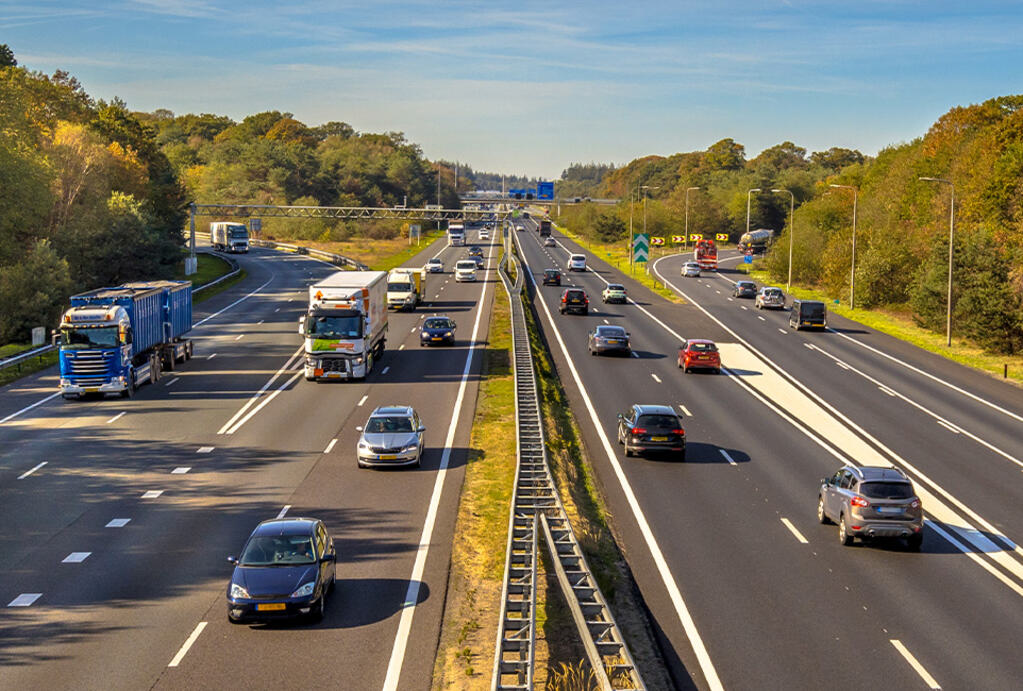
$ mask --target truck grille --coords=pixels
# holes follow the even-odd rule
[[[347,372],[346,360],[342,358],[325,358],[321,361],[323,372]]]
[[[102,384],[106,382],[109,376],[110,366],[118,352],[105,353],[76,352],[74,358],[67,358],[69,369],[69,375],[81,385]]]

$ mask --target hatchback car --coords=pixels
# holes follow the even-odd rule
[[[524,225],[518,224],[515,227],[516,231],[524,231],[525,229]]]
[[[480,240],[489,240],[490,236],[489,229],[484,228],[479,231],[479,236]]]
[[[755,299],[755,307],[759,309],[771,308],[776,309],[784,309],[785,305],[785,296],[781,289],[776,287],[763,287],[758,292]]]
[[[631,354],[630,335],[623,327],[612,325],[600,325],[588,334],[588,348],[591,355],[607,353],[617,353],[627,356]]]
[[[311,518],[286,518],[262,521],[248,538],[239,558],[227,557],[234,569],[227,591],[227,612],[231,623],[262,623],[277,620],[305,617],[318,621],[323,617],[327,595],[334,590],[336,571],[336,554],[333,540],[322,521]]]
[[[630,407],[629,411],[618,416],[618,442],[624,445],[624,450],[627,457],[635,453],[656,452],[673,454],[678,460],[685,460],[686,442],[685,431],[680,418],[672,407],[664,405],[647,405],[637,404]]]
[[[469,255],[466,260],[473,261],[478,269],[483,269],[485,265],[485,261],[483,256],[478,255]]]
[[[685,262],[681,269],[681,275],[684,277],[701,277],[701,270],[700,265],[696,262]]]
[[[372,412],[365,426],[356,428],[361,434],[357,447],[358,467],[385,466],[419,466],[423,452],[425,427],[416,411],[410,406],[392,406],[380,406]]]
[[[543,243],[542,243],[544,247],[553,247],[557,245],[553,237],[547,235],[544,239]]]
[[[567,267],[569,271],[586,271],[586,259],[584,254],[572,254],[569,258]]]
[[[819,301],[801,300],[793,300],[788,322],[790,327],[799,330],[806,328],[817,328],[823,330],[827,328],[827,309],[825,303]]]
[[[686,374],[695,369],[709,369],[720,375],[721,367],[720,354],[715,343],[711,340],[701,339],[687,339],[680,347],[678,353],[678,367],[683,369]]]
[[[436,316],[425,319],[420,330],[420,346],[439,345],[454,345],[455,341],[455,337],[456,323],[451,319],[445,316]]]
[[[546,269],[544,272],[542,282],[543,285],[548,285],[561,286],[561,272],[557,269]]]
[[[602,292],[602,299],[604,303],[626,303],[628,298],[626,290],[624,286],[620,284],[609,284]]]
[[[558,311],[562,314],[574,312],[584,315],[588,314],[588,298],[585,292],[581,289],[575,289],[569,288],[564,291],[562,295]]]
[[[904,538],[910,549],[919,550],[923,540],[923,515],[920,501],[909,478],[900,469],[888,467],[859,467],[846,465],[832,476],[821,480],[818,496],[817,517],[822,524],[837,522],[839,540],[844,545],[851,545],[855,537],[866,538],[883,537]]]
[[[467,252],[468,256],[472,257],[474,256],[483,257],[484,255],[482,248],[478,246],[473,245],[468,248]]]
[[[754,282],[746,280],[741,280],[735,283],[733,290],[733,297],[746,298],[754,298],[757,290]]]
[[[426,270],[431,273],[442,273],[444,269],[443,261],[436,257],[428,260],[425,265]]]

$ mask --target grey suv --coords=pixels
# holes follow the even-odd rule
[[[686,445],[686,437],[682,422],[678,415],[670,406],[636,404],[631,406],[628,412],[618,415],[618,442],[624,445],[625,455],[630,457],[633,453],[656,452],[670,452],[680,461],[685,461]]]
[[[920,550],[923,537],[923,520],[921,504],[909,479],[901,470],[889,467],[859,467],[847,465],[830,477],[822,479],[819,491],[817,516],[822,524],[837,522],[839,538],[843,545],[850,545],[857,536],[862,538],[885,537],[905,538],[909,549]]]
[[[424,433],[426,429],[416,411],[410,406],[392,406],[380,406],[373,411],[364,427],[360,426],[356,428],[361,434],[357,447],[357,459],[359,467],[408,465],[419,467],[421,461],[424,445]]]

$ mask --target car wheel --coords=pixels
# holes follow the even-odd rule
[[[854,539],[853,535],[848,533],[846,527],[846,522],[843,513],[839,518],[838,533],[840,543],[845,546],[848,546],[852,544]]]
[[[824,500],[823,496],[819,496],[819,500],[817,510],[817,515],[818,521],[822,524],[827,524],[831,523],[824,510]]]
[[[906,544],[908,549],[912,551],[920,551],[922,544],[923,540],[923,536],[922,532],[911,535],[911,536],[906,539]]]
[[[241,625],[242,621],[233,617],[229,615],[228,614],[227,618],[230,624],[235,625]]]

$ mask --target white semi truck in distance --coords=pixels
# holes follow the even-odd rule
[[[426,288],[426,280],[427,272],[425,268],[420,269],[408,268],[395,268],[389,272],[387,280],[387,302],[388,308],[393,309],[415,310],[417,306],[423,302]]]
[[[244,224],[228,222],[211,222],[210,227],[210,241],[213,249],[234,253],[238,252],[247,253],[249,249],[249,240],[248,229]]]
[[[340,271],[309,287],[309,311],[299,322],[299,332],[305,339],[304,375],[306,380],[335,379],[364,379],[384,353],[387,329],[387,273],[383,271]]]
[[[463,223],[459,222],[449,222],[448,227],[448,246],[465,246],[465,228]]]

